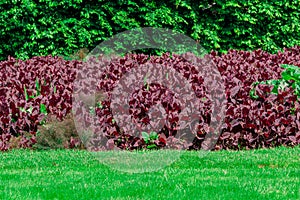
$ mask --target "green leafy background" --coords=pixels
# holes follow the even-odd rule
[[[109,1],[105,0],[29,0],[12,0],[10,1],[0,1],[0,38],[1,42],[0,55],[0,60],[6,60],[8,55],[23,59],[27,59],[35,56],[50,55],[69,55],[82,48],[93,49],[101,42],[117,33],[137,27],[160,27],[174,29],[189,36],[198,41],[207,51],[216,50],[220,52],[225,52],[229,49],[236,49],[251,50],[260,48],[269,52],[275,52],[285,47],[290,47],[300,44],[300,1],[294,0],[271,1],[267,0],[230,0],[226,1],[220,0],[187,1],[179,0],[160,1],[132,0]]]

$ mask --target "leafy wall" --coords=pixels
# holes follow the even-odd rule
[[[269,1],[265,0],[230,0],[226,1],[218,0],[189,1],[177,0],[161,1],[131,0],[108,1],[104,0],[84,0],[13,0],[0,2],[0,39],[1,43],[0,54],[0,60],[6,60],[8,55],[23,59],[27,59],[33,56],[51,55],[69,55],[82,48],[92,49],[102,41],[122,31],[138,27],[152,26],[174,29],[186,34],[199,41],[202,46],[208,50],[215,50],[222,52],[232,49],[254,50],[260,48],[269,52],[274,52],[285,47],[290,47],[300,44],[300,1],[296,0]]]

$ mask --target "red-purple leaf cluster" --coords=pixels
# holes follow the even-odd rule
[[[300,46],[274,54],[270,54],[261,50],[251,52],[231,50],[226,54],[218,56],[216,52],[211,52],[210,56],[217,67],[225,83],[227,105],[223,128],[215,149],[239,149],[244,148],[249,149],[263,147],[272,147],[280,145],[294,146],[300,144],[300,112],[299,101],[290,87],[283,91],[279,91],[278,95],[271,94],[272,86],[268,85],[258,85],[255,92],[259,99],[252,99],[249,94],[253,82],[281,78],[282,69],[279,64],[288,64],[300,66]],[[47,112],[56,115],[60,120],[70,112],[72,105],[73,82],[76,76],[76,70],[83,65],[81,61],[65,61],[61,58],[48,56],[49,57],[35,57],[26,61],[18,61],[11,57],[6,61],[0,62],[0,150],[7,150],[12,135],[17,136],[25,132],[32,133],[32,138],[25,137],[20,146],[29,148],[35,141],[34,136],[37,130],[37,126],[42,122],[44,115],[40,110],[40,105],[45,104]],[[193,65],[179,56],[170,56],[166,54],[160,57],[150,57],[141,55],[128,55],[120,59],[116,60],[107,67],[102,80],[97,80],[98,88],[107,92],[109,96],[102,103],[101,108],[96,108],[97,124],[97,130],[105,132],[108,139],[108,147],[113,144],[122,149],[131,149],[146,148],[145,141],[140,137],[135,137],[126,133],[115,123],[111,110],[111,92],[123,74],[138,65],[148,62],[174,66],[175,70],[191,81],[197,97],[201,99],[206,93],[203,83],[204,77],[193,76]],[[129,104],[131,117],[141,124],[150,122],[146,111],[160,99],[168,116],[169,126],[165,126],[158,132],[159,138],[154,142],[157,147],[163,147],[168,145],[168,138],[176,134],[176,126],[181,108],[176,101],[172,92],[158,84],[154,83],[133,92]],[[198,137],[194,141],[190,149],[199,149],[206,133],[206,125],[211,122],[210,109],[210,100],[201,109],[203,114],[199,118],[199,128]],[[41,94],[36,96],[36,84],[37,79],[41,87]],[[28,95],[36,97],[26,100],[25,87]],[[97,143],[102,139],[96,137],[92,142]]]
[[[194,66],[182,57],[173,55],[172,59],[168,53],[159,57],[154,56],[150,57],[142,54],[132,54],[124,56],[126,57],[114,61],[111,65],[107,66],[103,74],[109,78],[104,78],[100,81],[99,88],[100,89],[107,92],[108,99],[102,102],[102,108],[97,108],[96,111],[98,117],[98,121],[101,125],[93,132],[100,133],[102,126],[107,138],[114,139],[115,146],[121,149],[127,149],[131,150],[135,149],[144,148],[147,146],[143,138],[131,135],[125,132],[114,122],[111,110],[111,94],[121,76],[136,66],[145,66],[146,63],[157,64],[165,66],[172,66],[178,73],[182,74],[189,79],[193,89],[196,91],[197,100],[200,101],[201,97],[204,97],[205,91],[203,85],[203,78],[198,75],[198,72],[193,72]],[[181,106],[176,100],[175,94],[167,88],[157,83],[152,83],[148,86],[144,86],[135,91],[132,91],[128,107],[130,116],[128,120],[133,120],[141,127],[150,122],[148,114],[149,109],[160,100],[163,107],[167,115],[167,124],[160,130],[153,130],[158,132],[159,138],[154,142],[157,147],[163,147],[168,145],[166,137],[175,136],[177,131],[176,129],[179,119],[178,115],[181,111]],[[84,117],[80,120],[87,120],[86,123],[91,125],[91,121],[88,120],[90,115],[87,111],[83,112],[80,105],[77,115],[81,114]],[[96,150],[101,147],[97,146],[102,139],[98,134],[90,144]],[[96,82],[97,78],[96,71],[91,73],[91,77],[89,77],[89,82]],[[207,102],[201,109],[208,112],[209,108],[209,104]],[[206,119],[202,119],[202,124],[208,121]],[[127,119],[128,116],[122,116],[122,119]],[[84,77],[85,74],[79,74],[80,77]],[[197,116],[199,120],[202,116]],[[181,144],[178,144],[178,148],[180,148]],[[145,77],[136,77],[142,79]],[[154,123],[153,127],[157,127]]]
[[[287,49],[283,52],[278,52],[278,54],[270,54],[261,50],[257,50],[252,52],[230,50],[227,55],[218,56],[213,51],[211,54],[221,74],[225,81],[227,104],[227,109],[225,121],[225,128],[218,142],[216,148],[221,149],[237,149],[244,148],[249,149],[263,147],[272,147],[282,145],[294,146],[300,144],[300,112],[299,101],[290,87],[284,91],[280,91],[278,95],[270,94],[273,86],[267,85],[259,85],[256,89],[256,94],[260,97],[255,100],[249,97],[249,93],[252,83],[256,81],[265,81],[271,79],[281,79],[281,73],[284,69],[279,66],[282,64],[288,64],[295,65],[300,67],[300,46],[296,47]]]
[[[48,56],[46,57],[33,57],[32,59],[25,61],[17,60],[8,56],[8,60],[0,62],[0,138],[0,150],[7,150],[9,147],[9,141],[12,135],[16,136],[23,135],[24,132],[28,132],[32,134],[32,138],[24,137],[19,147],[29,147],[35,143],[35,136],[37,129],[37,127],[46,115],[40,111],[40,105],[43,104],[47,107],[47,113],[54,114],[57,118],[62,119],[71,110],[72,106],[71,102],[72,96],[72,86],[76,73],[75,69],[80,62],[74,61],[66,61],[60,58]],[[38,96],[36,85],[38,80],[40,87],[40,93]]]

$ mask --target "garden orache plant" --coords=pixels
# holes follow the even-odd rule
[[[285,69],[281,74],[282,78],[274,80],[275,79],[259,82],[252,83],[254,88],[250,90],[250,94],[251,98],[256,99],[260,98],[255,93],[255,87],[260,84],[264,84],[271,85],[273,86],[272,93],[278,95],[279,91],[279,88],[282,92],[286,87],[292,87],[294,91],[294,94],[298,97],[298,101],[299,101],[300,95],[300,68],[294,65],[282,64],[281,67]],[[292,107],[289,112],[293,115],[295,115],[296,108]],[[292,101],[292,106],[295,106],[293,102]]]
[[[32,99],[36,98],[41,95],[41,86],[38,78],[36,78],[35,83],[35,88],[36,93],[35,95],[33,94],[29,96],[25,84],[24,87],[24,92],[25,100],[28,101],[30,100],[28,99]],[[45,104],[41,103],[39,109],[39,110],[41,114],[47,115],[47,108]],[[20,111],[22,112],[26,112],[30,114],[32,114],[33,108],[31,105],[30,108],[26,109],[23,107],[19,107]],[[40,122],[40,124],[44,124],[45,122],[45,118],[43,118]]]
[[[7,61],[0,61],[0,150],[5,150],[9,147],[10,139],[13,136],[18,137],[27,132],[34,136],[37,130],[37,126],[44,123],[45,114],[50,114],[55,115],[58,119],[62,119],[67,113],[69,113],[72,107],[71,101],[72,97],[72,83],[75,78],[75,68],[82,64],[77,61],[66,61],[58,57],[47,56],[41,57],[34,57],[26,61],[18,60],[9,56]],[[27,137],[23,137],[22,142],[22,147],[29,147],[35,142],[34,138]]]
[[[277,94],[278,94],[278,89],[282,90],[287,87],[292,87],[294,90],[296,95],[300,98],[300,68],[294,65],[282,64],[281,66],[286,70],[281,73],[282,78],[280,79],[263,81],[259,82],[252,83],[254,87],[260,84],[264,84],[273,85],[272,93]],[[255,99],[256,99],[260,98],[256,95],[255,94],[255,88],[254,88],[250,90],[250,96]]]
[[[216,65],[225,83],[227,103],[227,107],[224,128],[215,149],[236,149],[245,148],[250,149],[262,147],[272,147],[281,145],[292,146],[300,144],[299,104],[293,92],[300,90],[295,80],[286,81],[292,88],[288,88],[277,95],[265,95],[273,90],[269,85],[258,84],[254,94],[259,97],[256,101],[248,95],[252,87],[252,83],[283,78],[282,68],[278,68],[278,64],[292,64],[299,67],[300,46],[287,49],[274,55],[260,50],[256,50],[251,52],[245,51],[230,50],[227,54],[219,55],[215,51],[209,54]],[[54,116],[61,121],[72,109],[72,103],[73,83],[77,75],[76,69],[83,66],[83,61],[66,61],[58,57],[46,56],[44,57],[34,57],[26,61],[18,61],[10,56],[7,61],[0,61],[0,150],[7,150],[12,135],[17,136],[24,130],[33,134],[37,132],[37,128],[47,110],[48,115]],[[142,65],[147,62],[171,66],[180,74],[192,82],[192,88],[199,99],[205,98],[205,88],[202,83],[204,78],[193,74],[193,65],[177,55],[163,55],[159,57],[151,57],[141,54],[135,54],[123,57],[108,66],[103,80],[99,80],[99,88],[109,93],[114,89],[116,83],[121,77],[125,73],[138,65]],[[131,112],[131,117],[141,123],[147,123],[147,110],[160,99],[167,113],[170,124],[177,122],[177,117],[181,107],[176,102],[176,97],[165,95],[166,88],[156,84],[148,83],[141,90],[133,92],[129,100],[129,108]],[[107,136],[115,141],[118,148],[131,150],[147,147],[142,137],[134,137],[121,130],[115,122],[111,110],[111,103],[109,95],[95,107],[95,113],[99,120],[99,132],[103,128]],[[199,129],[198,136],[193,145],[193,149],[199,149],[206,134],[205,125],[210,123],[210,101],[206,101],[200,109],[204,112],[199,118]],[[174,130],[169,126],[156,131],[159,136],[159,145],[174,135]],[[298,71],[289,69],[286,73],[286,79],[298,77]],[[24,138],[23,147],[30,147],[34,140]],[[40,95],[32,92],[31,87],[40,88]],[[45,84],[37,83],[37,80],[44,80]],[[19,108],[24,108],[25,112],[21,112]],[[290,115],[290,111],[294,111],[295,115]],[[85,112],[90,115],[88,107]],[[163,133],[167,139],[162,138]]]

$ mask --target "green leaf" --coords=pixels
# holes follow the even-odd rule
[[[148,145],[147,148],[148,149],[152,149],[157,147],[157,145],[155,144],[150,144],[152,145]]]
[[[28,101],[29,99],[29,98],[26,87],[25,86],[24,84],[24,90],[25,100]]]
[[[90,106],[89,109],[89,113],[93,115],[97,114],[96,113],[95,108],[92,106]]]
[[[19,107],[19,110],[22,112],[26,112],[25,108],[21,107]]]
[[[152,140],[156,140],[158,138],[158,134],[156,132],[152,131],[153,132],[150,132],[149,138]]]
[[[41,86],[40,86],[38,78],[37,78],[35,82],[36,90],[37,90],[36,97],[40,95],[41,93]]]
[[[101,100],[100,102],[98,102],[96,103],[96,107],[102,109],[103,107]]]
[[[259,83],[260,82],[255,82],[253,83],[252,84],[252,88],[249,93],[250,97],[254,99],[258,99],[260,97],[256,95],[255,92],[255,88]]]
[[[300,68],[296,66],[287,64],[281,64],[281,68],[282,67],[286,69],[288,69],[299,70]]]
[[[143,132],[141,133],[143,138],[146,143],[148,143],[149,139],[149,134],[147,132]]]
[[[27,111],[28,113],[32,114],[33,107],[31,105],[29,109],[27,109]]]
[[[280,84],[281,81],[279,80],[268,80],[267,79],[266,84],[273,85],[272,93],[277,94],[278,94],[278,88]]]
[[[292,74],[290,71],[283,71],[282,74],[281,73],[283,79],[287,81],[292,80],[296,80],[296,79]]]
[[[47,115],[47,109],[45,104],[40,104],[40,112],[43,114]]]

